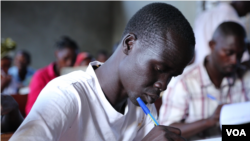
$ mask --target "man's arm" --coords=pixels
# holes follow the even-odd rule
[[[195,122],[189,123],[174,123],[169,126],[172,126],[178,128],[179,128],[182,132],[183,137],[187,138],[191,137],[200,132],[211,127],[215,126],[219,120],[220,112],[223,105],[219,105],[212,116],[206,119],[203,119]]]
[[[1,95],[1,117],[2,115],[1,124],[1,132],[14,132],[19,127],[23,120],[23,116],[21,114],[19,110],[19,107],[17,103],[12,96],[8,95],[5,96]]]

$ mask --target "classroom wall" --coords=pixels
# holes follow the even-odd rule
[[[133,15],[140,9],[144,6],[151,3],[156,2],[154,1],[122,1],[120,2],[116,2],[113,7],[113,8],[115,12],[113,12],[113,22],[114,20],[113,27],[113,38],[112,43],[114,44],[119,41],[122,35],[122,33],[126,25],[126,24]],[[173,5],[174,6],[180,10],[190,23],[193,28],[195,18],[197,14],[197,4],[201,4],[194,1],[161,1],[161,2]]]
[[[67,35],[77,41],[81,51],[88,51],[94,55],[99,49],[104,48],[111,51],[112,45],[110,37],[112,37],[112,2],[87,2],[83,1],[73,2],[55,2],[51,1],[35,2],[17,2],[9,1],[11,2],[1,1],[1,38],[11,37],[15,41],[17,42],[17,49],[26,49],[32,54],[32,62],[31,66],[37,69],[45,66],[55,60],[54,53],[54,49],[55,42],[61,35]]]
[[[71,2],[60,1],[55,2],[51,1],[36,2],[32,1],[26,2],[17,2],[9,1],[11,2],[1,1],[1,37],[3,38],[10,37],[17,42],[17,50],[22,49],[28,50],[32,56],[32,62],[31,66],[37,69],[45,66],[55,60],[54,53],[54,44],[61,35],[67,35],[77,41],[81,51],[87,51],[94,55],[100,49],[107,49],[111,54],[113,45],[120,40],[121,36],[126,24],[133,15],[142,7],[153,2],[149,1],[130,1],[102,2],[89,2],[85,1]],[[168,1],[164,3],[168,3],[171,4],[179,9],[193,26],[194,20],[196,13],[197,2],[193,1],[187,1],[183,2],[177,1]]]

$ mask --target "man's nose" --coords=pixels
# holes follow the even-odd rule
[[[154,87],[156,88],[161,92],[165,90],[166,90],[168,84],[171,78],[167,77],[165,78],[163,78],[159,79],[156,83],[155,81]]]

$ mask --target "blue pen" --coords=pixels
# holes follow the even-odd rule
[[[207,97],[211,99],[212,100],[216,101],[220,104],[222,104],[222,102],[218,101],[215,97],[209,94],[207,94]]]
[[[139,96],[137,99],[138,102],[145,114],[149,116],[152,120],[156,126],[159,125],[155,118],[154,118],[145,104],[140,98]]]

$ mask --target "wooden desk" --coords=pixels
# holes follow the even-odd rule
[[[1,141],[8,141],[13,134],[14,133],[5,133],[1,134]]]
[[[27,101],[28,94],[27,96],[27,94],[25,95],[15,94],[17,95],[11,95],[16,101],[19,105],[19,109],[21,113],[23,116],[24,117],[26,117],[25,110],[26,105]]]

